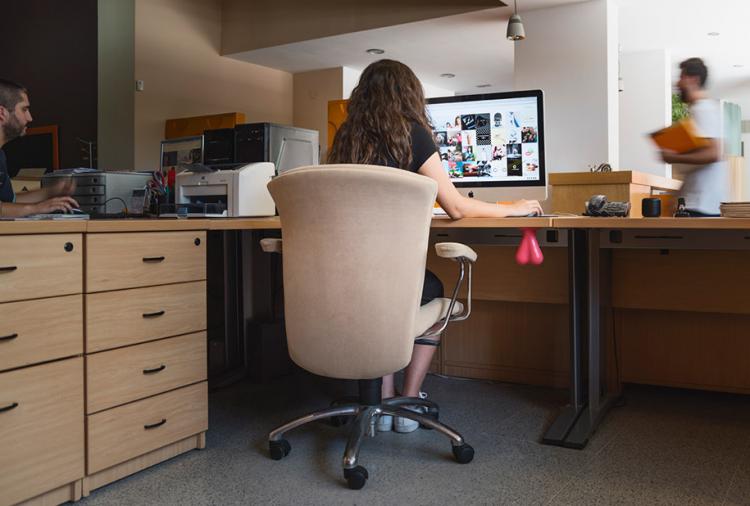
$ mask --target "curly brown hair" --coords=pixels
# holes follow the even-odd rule
[[[384,59],[370,64],[363,72],[357,85],[352,92],[347,109],[347,117],[336,134],[328,158],[328,163],[349,163],[382,165],[390,161],[397,163],[400,169],[408,169],[412,163],[411,140],[411,131],[415,124],[432,131],[429,118],[427,114],[424,93],[421,83],[409,67],[397,61]]]

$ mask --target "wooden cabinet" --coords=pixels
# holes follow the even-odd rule
[[[609,201],[631,202],[630,217],[642,217],[641,208],[641,199],[675,192],[681,188],[681,181],[635,171],[615,171],[613,172],[588,172],[554,173],[549,175],[549,179],[551,198],[551,213],[569,213],[580,215],[585,211],[585,203],[593,196],[599,194],[605,194]],[[662,215],[667,216],[673,214],[674,199],[663,199]]]
[[[99,413],[88,417],[88,471],[92,474],[178,441],[208,429],[207,385],[205,381],[200,383]]]
[[[206,232],[192,230],[141,232],[138,225],[118,234],[129,221],[111,224],[96,223],[99,232],[84,234],[80,223],[9,222],[0,224],[0,505],[51,505],[79,499],[93,490],[193,448],[203,448],[208,424],[206,308]],[[174,228],[187,228],[184,221]]]
[[[83,235],[79,233],[45,233],[26,235],[18,234],[0,235],[0,506],[15,504],[54,504],[80,499],[85,468],[83,338]],[[72,229],[64,225],[54,230],[63,231]]]
[[[27,235],[3,236],[0,240],[0,302],[13,301],[82,293],[82,236],[78,234]]]
[[[104,352],[86,355],[86,374],[88,390],[87,401],[87,413],[93,413],[183,386],[207,380],[206,332],[201,332]]]
[[[83,353],[83,299],[81,294],[76,295],[0,304],[0,371],[61,358],[79,355]]]
[[[190,449],[204,447],[208,421],[207,389],[206,284],[206,233],[202,231],[157,232],[89,233],[86,237],[86,347],[87,476],[83,479],[83,494]]]
[[[114,233],[88,234],[86,240],[87,256],[86,293],[200,280],[206,279],[206,234],[203,230],[182,232]]]
[[[201,309],[206,307],[206,281],[97,293],[86,295],[86,352],[94,352],[202,330],[207,327],[206,312]]]
[[[13,504],[45,493],[80,481],[84,474],[84,423],[83,402],[84,396],[83,359],[79,357],[71,359],[0,373],[0,471],[0,505]],[[80,498],[80,486],[77,498],[71,494],[61,501]]]

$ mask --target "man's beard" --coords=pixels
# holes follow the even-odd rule
[[[23,126],[13,117],[9,122],[3,125],[3,132],[6,143],[25,134],[25,126]]]
[[[686,103],[688,103],[688,100],[687,91],[683,89],[679,89],[679,94],[681,102]]]

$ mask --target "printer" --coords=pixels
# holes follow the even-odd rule
[[[267,188],[267,184],[275,174],[275,165],[269,162],[259,162],[223,170],[212,170],[205,166],[194,166],[175,175],[175,205],[179,211],[180,207],[187,208],[189,216],[204,216],[255,217],[275,215],[275,204]]]

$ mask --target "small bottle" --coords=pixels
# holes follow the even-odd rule
[[[676,211],[674,216],[677,217],[690,217],[690,213],[687,210],[685,200],[683,197],[679,197],[678,200],[677,211]]]

